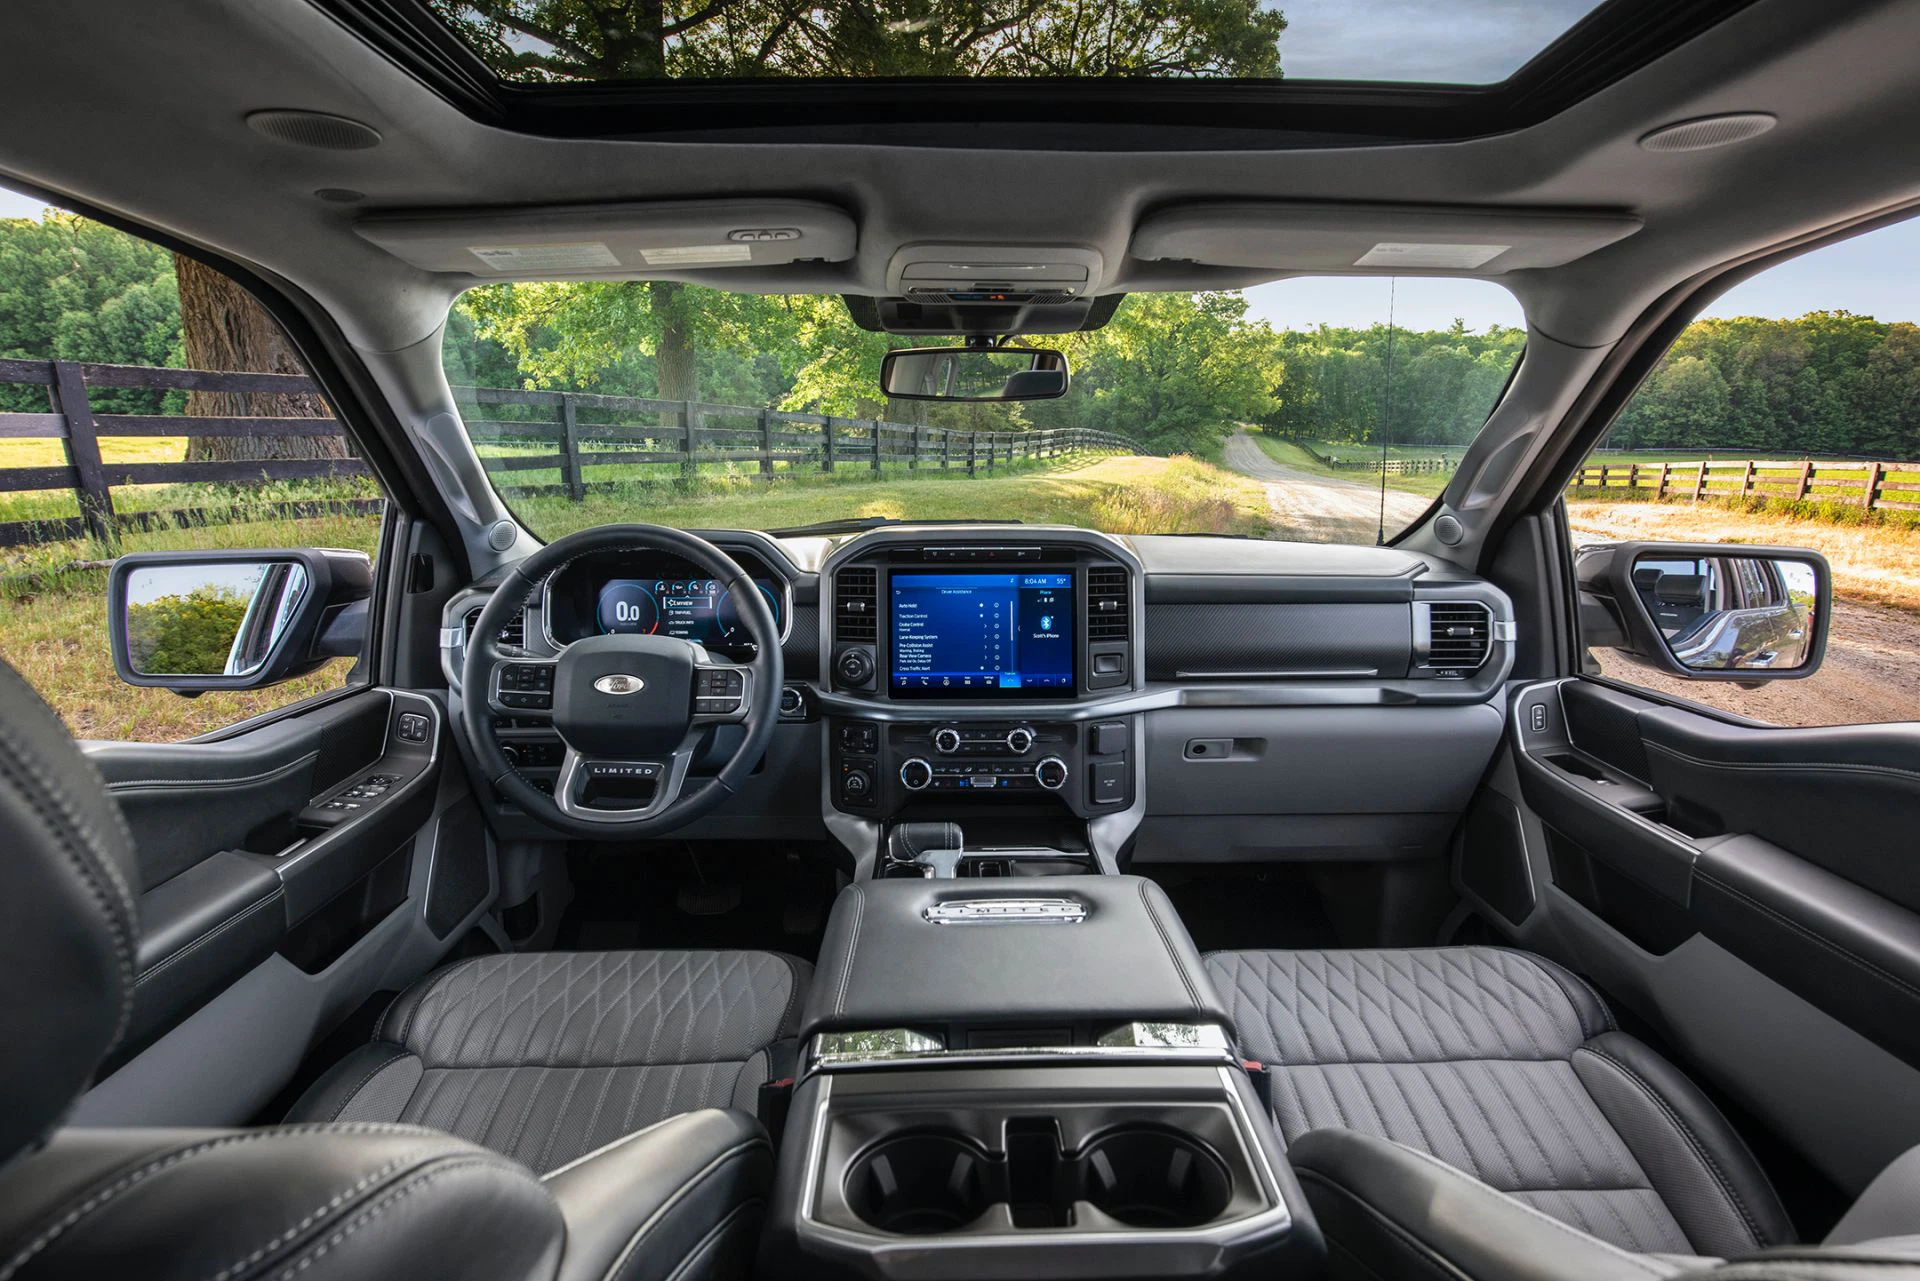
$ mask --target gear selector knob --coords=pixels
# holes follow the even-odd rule
[[[890,862],[921,867],[928,876],[937,879],[955,878],[965,848],[960,825],[950,822],[914,822],[897,824],[888,833],[888,857]]]

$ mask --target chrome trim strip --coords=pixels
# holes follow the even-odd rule
[[[1037,898],[985,898],[941,901],[923,908],[922,918],[935,925],[1015,924],[1079,924],[1087,917],[1087,905],[1080,900],[1062,897]]]
[[[1003,1047],[988,1049],[948,1049],[932,1036],[902,1028],[817,1034],[807,1043],[806,1074],[869,1069],[936,1068],[993,1065],[1060,1063],[1091,1065],[1103,1063],[1209,1063],[1233,1066],[1237,1061],[1223,1029],[1211,1024],[1162,1024],[1138,1022],[1109,1031],[1094,1045]]]

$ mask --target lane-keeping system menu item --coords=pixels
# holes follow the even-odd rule
[[[1071,693],[1074,687],[1073,634],[1074,584],[1071,572],[1003,573],[894,573],[891,577],[891,692],[898,696],[955,697],[988,696],[1029,691],[1041,694]]]

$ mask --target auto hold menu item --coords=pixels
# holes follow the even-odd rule
[[[891,693],[897,697],[1070,696],[1075,686],[1073,615],[1076,602],[1072,572],[984,573],[962,572],[894,573],[890,580]]]

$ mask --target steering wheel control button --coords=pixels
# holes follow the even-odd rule
[[[728,715],[739,711],[742,699],[736,698],[697,698],[694,703],[695,715]]]
[[[1033,768],[1033,778],[1044,789],[1057,791],[1066,784],[1069,775],[1068,765],[1060,758],[1051,756],[1042,759]]]
[[[917,792],[925,790],[933,783],[935,776],[933,767],[924,758],[909,758],[900,768],[900,777],[902,784],[910,791]]]

